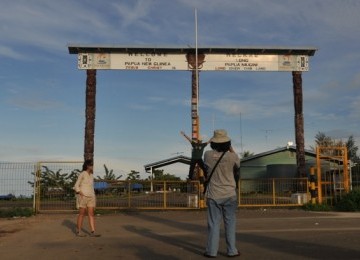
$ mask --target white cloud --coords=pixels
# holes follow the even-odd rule
[[[1,56],[18,60],[24,60],[25,58],[22,54],[17,52],[11,48],[6,46],[1,46],[0,44],[0,56]]]
[[[78,127],[71,135],[80,135],[77,153],[81,156],[82,143],[85,73],[76,70],[76,57],[70,57],[66,48],[67,43],[129,45],[194,45],[194,7],[198,9],[199,31],[199,45],[230,46],[314,46],[320,48],[310,60],[310,71],[303,74],[303,85],[305,124],[310,136],[319,131],[355,131],[360,128],[359,121],[360,97],[358,61],[360,57],[358,47],[360,36],[359,17],[360,1],[316,0],[295,1],[291,0],[255,0],[249,1],[227,0],[160,0],[154,1],[138,0],[119,1],[67,0],[58,1],[38,0],[7,0],[1,2],[0,17],[0,55],[8,64],[2,72],[1,104],[6,130],[2,128],[9,135],[22,127],[25,119],[31,125],[52,126],[54,121],[48,120],[49,114],[60,115],[64,110],[70,122],[79,120],[79,110],[82,116]],[[96,147],[95,157],[106,162],[108,157],[110,167],[127,170],[142,169],[144,163],[162,159],[172,153],[185,150],[189,155],[190,149],[185,142],[180,145],[178,131],[183,130],[189,132],[191,125],[190,109],[191,74],[187,72],[158,72],[161,78],[140,72],[109,72],[99,71]],[[201,134],[211,133],[211,115],[216,116],[216,125],[223,126],[236,135],[239,128],[238,118],[241,112],[244,123],[244,149],[261,151],[284,144],[293,137],[293,103],[291,73],[280,74],[272,73],[204,73],[200,76],[200,110],[202,118]],[[69,154],[69,148],[56,152],[49,147],[35,153],[39,156],[61,158],[61,154]],[[41,140],[28,138],[29,132],[19,132],[19,136],[27,137],[36,151]],[[265,146],[264,132],[260,129],[275,129],[268,138],[269,147]],[[58,139],[54,134],[41,127],[41,134]],[[62,130],[59,134],[61,140],[73,140]],[[68,113],[70,101],[76,113]],[[124,111],[130,102],[132,110]],[[151,127],[140,124],[151,121]],[[71,63],[72,69],[63,69]],[[34,110],[48,113],[31,113]],[[36,114],[36,118],[29,117],[29,114]],[[50,82],[55,82],[53,88]],[[8,138],[14,141],[18,138]]]
[[[149,15],[149,10],[154,1],[152,1],[146,0],[148,1],[141,0],[139,1],[133,1],[125,3],[126,2],[117,2],[112,4],[118,13],[121,27],[128,27],[129,25],[144,24],[144,19],[146,19]]]

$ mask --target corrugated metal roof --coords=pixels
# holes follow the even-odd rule
[[[179,155],[181,156],[178,156],[167,159],[152,163],[144,165],[145,171],[148,172],[152,169],[160,168],[168,165],[180,162],[181,163],[188,164],[189,166],[191,159],[190,157]]]
[[[288,150],[295,152],[297,151],[296,148],[296,146],[284,146],[286,147],[282,147],[268,151],[250,156],[242,159],[241,158],[241,162],[245,162],[248,161],[262,157],[264,157],[272,154],[277,153]],[[304,150],[305,154],[311,156],[316,157],[316,153],[312,151],[308,150]]]
[[[69,44],[68,49],[70,54],[87,53],[157,53],[168,54],[191,53],[195,53],[195,47],[189,46],[133,46],[111,45],[106,44],[100,45]],[[198,47],[198,54],[207,54],[211,53],[218,54],[257,54],[300,55],[314,56],[317,48],[313,47],[292,47],[270,46],[222,46],[224,47],[216,46],[212,46],[208,47]]]

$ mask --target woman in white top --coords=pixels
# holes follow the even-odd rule
[[[91,230],[90,236],[98,237],[99,235],[95,233],[95,224],[94,211],[96,204],[96,198],[94,188],[93,165],[93,160],[86,160],[83,165],[82,171],[79,175],[74,187],[77,195],[77,207],[79,210],[79,214],[77,220],[77,228],[76,235],[82,237],[86,235],[81,232],[82,228],[83,220],[86,213],[86,210],[89,218],[89,222]]]

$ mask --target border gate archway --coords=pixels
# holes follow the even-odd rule
[[[69,53],[78,55],[78,69],[87,70],[86,91],[86,115],[84,149],[84,159],[93,159],[94,153],[94,144],[96,85],[96,70],[103,70],[173,70],[190,71],[192,80],[191,89],[191,113],[192,139],[197,140],[200,135],[200,120],[198,111],[199,93],[199,72],[211,71],[238,72],[265,72],[269,71],[292,72],[295,115],[295,136],[297,151],[298,178],[307,176],[305,168],[304,135],[303,103],[302,90],[302,72],[309,71],[309,57],[315,54],[316,48],[308,47],[294,48],[272,47],[263,47],[259,48],[253,47],[203,47],[199,48],[181,47],[137,47],[93,45],[68,45]]]

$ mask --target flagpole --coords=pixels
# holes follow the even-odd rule
[[[196,79],[197,97],[197,106],[196,108],[197,116],[199,116],[199,111],[198,107],[199,101],[199,89],[198,68],[198,43],[197,26],[197,10],[195,7],[195,63],[196,75]]]

